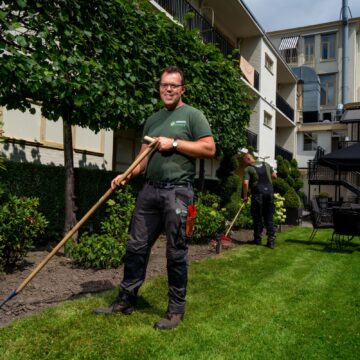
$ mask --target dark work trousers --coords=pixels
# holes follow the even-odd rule
[[[194,195],[192,185],[162,185],[146,183],[138,195],[130,231],[124,262],[124,277],[121,283],[121,298],[134,304],[139,289],[145,279],[147,266],[151,249],[154,243],[164,229],[166,236],[166,248],[168,283],[168,312],[183,314],[185,310],[185,303],[188,267],[188,249],[186,235],[186,219],[189,205],[193,204]]]
[[[267,231],[268,242],[275,240],[275,228],[273,220],[274,210],[274,201],[273,188],[272,184],[267,175],[264,163],[261,167],[254,167],[257,173],[258,177],[258,182],[252,187],[251,210],[251,214],[253,219],[254,227],[254,241],[260,243],[261,241],[261,235],[263,230],[264,224]]]
[[[261,241],[261,235],[263,230],[264,224],[267,231],[267,236],[270,241],[275,239],[275,229],[273,220],[274,210],[274,204],[273,193],[253,193],[251,200],[251,214],[253,219],[254,233],[254,241],[260,243]]]

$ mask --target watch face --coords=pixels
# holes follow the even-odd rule
[[[178,141],[174,140],[172,146],[173,144],[173,148],[176,148],[177,146],[177,142]]]

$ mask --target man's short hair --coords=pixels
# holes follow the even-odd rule
[[[184,85],[185,83],[184,73],[183,73],[182,69],[175,65],[172,65],[168,66],[164,69],[161,71],[160,76],[160,80],[164,73],[179,73],[181,77],[181,85]]]

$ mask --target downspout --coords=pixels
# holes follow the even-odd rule
[[[342,0],[342,7],[341,11],[342,17],[342,104],[346,104],[348,101],[348,60],[349,62],[348,53],[348,42],[349,26],[348,22],[349,16],[349,11],[348,0]]]

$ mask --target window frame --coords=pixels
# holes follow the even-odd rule
[[[336,92],[337,86],[337,78],[336,73],[330,73],[326,74],[319,74],[320,82],[320,105],[323,106],[335,106],[337,101],[337,96]],[[332,77],[333,79],[333,101],[329,103],[329,85],[328,87],[329,81],[323,82],[324,77]],[[325,89],[325,95],[326,99],[324,103],[323,100],[324,82],[326,86]]]
[[[272,75],[273,73],[274,62],[269,55],[265,52],[265,67]]]
[[[318,134],[315,132],[304,132],[303,135],[303,151],[316,151],[318,144]],[[311,140],[305,144],[306,137]],[[309,149],[306,148],[306,145],[309,144],[311,148]]]
[[[272,129],[273,125],[272,127],[273,121],[273,117],[270,113],[265,110],[264,111],[264,117],[263,122],[264,126],[268,127],[268,128]]]
[[[315,63],[316,56],[315,41],[315,36],[313,35],[309,36],[305,36],[304,39],[304,63],[309,65],[310,64],[314,65]],[[309,50],[310,54],[307,54],[307,50]],[[312,40],[312,41],[307,43],[308,40]],[[311,51],[312,49],[312,53],[311,55]]]
[[[321,34],[320,49],[320,60],[323,61],[333,61],[337,59],[336,49],[337,47],[337,33],[328,33],[324,34]],[[331,51],[331,41],[329,40],[324,40],[325,37],[330,38],[328,37],[333,36],[334,40],[333,43],[334,49],[334,56],[332,57],[330,57]],[[326,45],[327,57],[323,57],[323,46]]]

